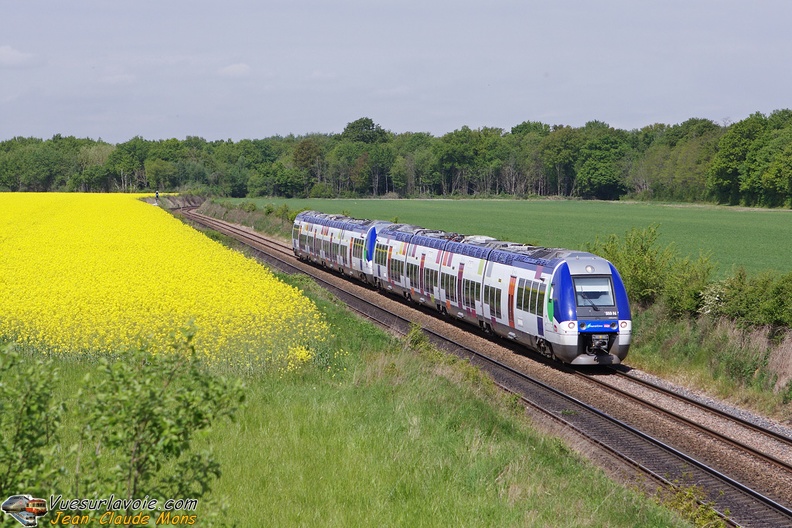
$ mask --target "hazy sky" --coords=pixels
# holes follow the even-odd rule
[[[0,141],[21,135],[47,139],[58,133],[122,143],[137,135],[151,140],[200,136],[208,140],[262,138],[277,135],[341,132],[347,123],[366,116],[391,132],[424,131],[438,136],[465,126],[509,128],[526,120],[576,126],[598,119],[618,128],[635,129],[654,123],[677,124],[695,116],[734,123],[757,111],[767,113],[792,106],[792,1],[700,0],[669,1],[565,0],[311,0],[0,0]]]

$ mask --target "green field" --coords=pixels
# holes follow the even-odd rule
[[[285,203],[292,209],[308,208],[328,213],[348,213],[355,217],[391,220],[468,234],[484,234],[507,240],[546,246],[580,249],[596,237],[604,238],[611,234],[622,235],[633,227],[642,228],[658,224],[661,245],[673,243],[682,256],[697,257],[700,252],[709,253],[717,266],[716,275],[726,275],[737,265],[752,273],[767,270],[792,272],[792,211],[713,206],[626,202],[539,200],[341,200],[260,198],[253,201],[261,207],[269,203],[277,205]],[[229,200],[238,203],[244,200]]]

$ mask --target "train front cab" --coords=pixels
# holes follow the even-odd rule
[[[624,285],[617,271],[608,261],[592,255],[566,260],[557,267],[553,276],[548,314],[550,328],[546,329],[546,338],[551,344],[554,355],[562,361],[575,365],[608,365],[619,364],[626,357],[631,341],[631,315]]]

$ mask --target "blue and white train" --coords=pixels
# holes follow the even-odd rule
[[[531,246],[498,240],[485,236],[468,236],[379,220],[364,220],[312,211],[298,213],[293,226],[292,243],[295,255],[300,259],[313,262],[422,304],[432,306],[445,315],[477,325],[485,331],[516,341],[545,355],[573,365],[593,365],[620,364],[626,356],[631,342],[631,315],[625,287],[615,267],[607,260],[587,252]]]

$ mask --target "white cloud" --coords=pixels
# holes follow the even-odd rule
[[[220,69],[217,72],[220,76],[237,78],[246,77],[250,74],[251,69],[250,66],[244,63],[236,63],[238,64],[233,64]]]
[[[18,66],[22,66],[29,63],[33,60],[34,55],[28,53],[24,53],[7,45],[0,46],[0,66],[8,66],[13,67]]]

